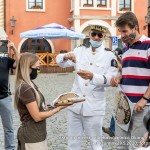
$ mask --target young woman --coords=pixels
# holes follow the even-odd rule
[[[18,110],[22,124],[19,128],[17,136],[18,140],[18,150],[48,150],[46,138],[47,135],[46,130],[46,121],[45,119],[53,115],[65,107],[58,107],[52,110],[48,110],[45,104],[45,102],[44,98],[42,94],[38,89],[36,85],[31,81],[36,78],[39,70],[39,66],[40,66],[38,57],[33,54],[29,53],[25,53],[21,55],[16,73],[16,77],[15,96],[15,106]]]

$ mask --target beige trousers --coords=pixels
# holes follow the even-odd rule
[[[47,141],[48,140],[44,140],[44,141],[36,143],[25,143],[25,150],[48,150]]]

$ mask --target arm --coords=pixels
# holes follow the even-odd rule
[[[82,70],[80,69],[77,73],[79,76],[86,80],[88,80],[89,79],[91,84],[95,85],[96,86],[101,86],[99,87],[103,86],[105,87],[110,86],[112,77],[117,76],[118,71],[116,58],[114,57],[113,57],[109,60],[111,60],[110,65],[106,72],[102,75],[91,72],[86,70]]]
[[[102,75],[97,74],[93,73],[93,77],[91,81],[90,80],[91,84],[93,84],[97,86],[104,86],[105,87],[110,86],[110,82],[112,78],[113,77],[117,76],[118,70],[117,66],[117,62],[114,56],[111,60],[110,65],[106,72]]]
[[[33,102],[26,104],[26,106],[30,114],[36,123],[37,122],[42,121],[43,120],[49,117],[50,117],[58,112],[65,107],[58,106],[60,107],[58,107],[48,111],[40,112],[36,101],[33,101]]]
[[[57,57],[56,57],[56,61],[58,65],[63,68],[65,68],[65,67],[72,67],[73,66],[73,62],[71,60],[68,59],[65,59],[65,56],[66,54],[59,54],[59,55],[57,55]],[[68,53],[67,53],[68,54]]]
[[[22,84],[21,88],[20,89],[20,94],[19,99],[21,103],[22,104],[26,106],[31,116],[35,121],[36,122],[42,121],[43,120],[53,115],[59,111],[63,108],[66,108],[64,107],[58,107],[52,110],[43,112],[39,110],[39,109],[36,99],[35,93],[31,86],[27,84]]]
[[[120,72],[122,71],[122,67],[121,63],[117,61],[118,65],[118,68]]]
[[[117,76],[118,77],[113,77],[110,82],[111,82],[111,86],[113,87],[117,87],[120,82],[122,77],[121,72],[122,74],[122,63],[121,65],[122,58],[121,57],[117,55],[117,61],[119,73]]]
[[[118,70],[116,69],[109,68],[106,74],[104,75],[93,74],[93,80],[92,78],[91,83],[97,86],[102,86],[106,87],[110,86],[110,82],[112,78],[112,77],[117,76],[117,74]]]
[[[9,42],[7,46],[8,46],[8,50],[12,49],[14,52],[15,57],[15,61],[13,65],[13,68],[16,68],[18,63],[19,58],[19,54],[13,42]]]
[[[122,58],[119,56],[117,56],[117,60],[118,68],[121,73],[122,70],[122,63],[121,65]]]
[[[150,99],[150,83],[145,93],[141,99],[135,104],[134,111],[137,112],[141,112],[144,108],[145,106]],[[148,100],[148,101],[146,100],[147,98]],[[144,97],[144,98],[143,99],[143,97]],[[145,100],[145,98],[146,98],[146,99]]]
[[[76,60],[76,53],[79,52],[77,51],[81,49],[79,48],[75,48],[73,52],[67,52],[69,53],[61,54],[57,55],[56,60],[57,64],[61,67],[62,67],[62,68],[75,66]]]
[[[141,112],[144,108],[147,103],[147,99],[149,102],[150,98],[150,82],[149,85],[146,91],[143,96],[146,98],[144,98],[142,97],[136,104],[134,108],[134,111],[137,112]],[[150,47],[148,50],[148,54],[147,52],[148,56],[148,64],[150,67]]]
[[[150,98],[150,83],[144,95],[144,97],[148,98],[149,100]]]

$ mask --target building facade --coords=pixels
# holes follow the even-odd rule
[[[4,10],[5,6],[4,8],[5,4],[5,1],[4,0],[0,0],[0,27],[2,27],[4,28],[5,21],[4,23],[5,17],[5,8]]]
[[[120,47],[123,45],[119,38],[120,36],[117,30],[114,25],[117,18],[123,13],[127,11],[131,11],[135,13],[139,21],[140,25],[140,32],[143,34],[148,35],[148,28],[146,28],[145,17],[147,15],[148,1],[149,0],[143,1],[141,6],[141,0],[57,0],[53,1],[49,0],[4,0],[0,0],[0,26],[5,28],[9,39],[14,42],[17,47],[20,53],[27,51],[37,53],[47,53],[49,56],[41,56],[41,60],[47,59],[50,63],[54,58],[55,60],[55,56],[52,58],[44,58],[51,56],[48,54],[56,54],[63,50],[68,51],[73,50],[75,46],[79,46],[84,40],[57,39],[56,40],[52,39],[20,39],[20,33],[29,30],[48,24],[53,23],[57,23],[62,25],[68,28],[71,28],[84,34],[87,36],[89,35],[89,23],[96,22],[100,22],[109,29],[106,34],[106,38],[104,42],[106,47],[114,49],[119,46]],[[16,20],[16,25],[11,27],[10,22],[11,18],[12,19]],[[46,63],[42,65],[47,65]]]

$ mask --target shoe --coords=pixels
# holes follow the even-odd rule
[[[107,134],[111,137],[114,137],[115,136],[111,130],[112,129],[108,128],[102,127],[103,132]]]

